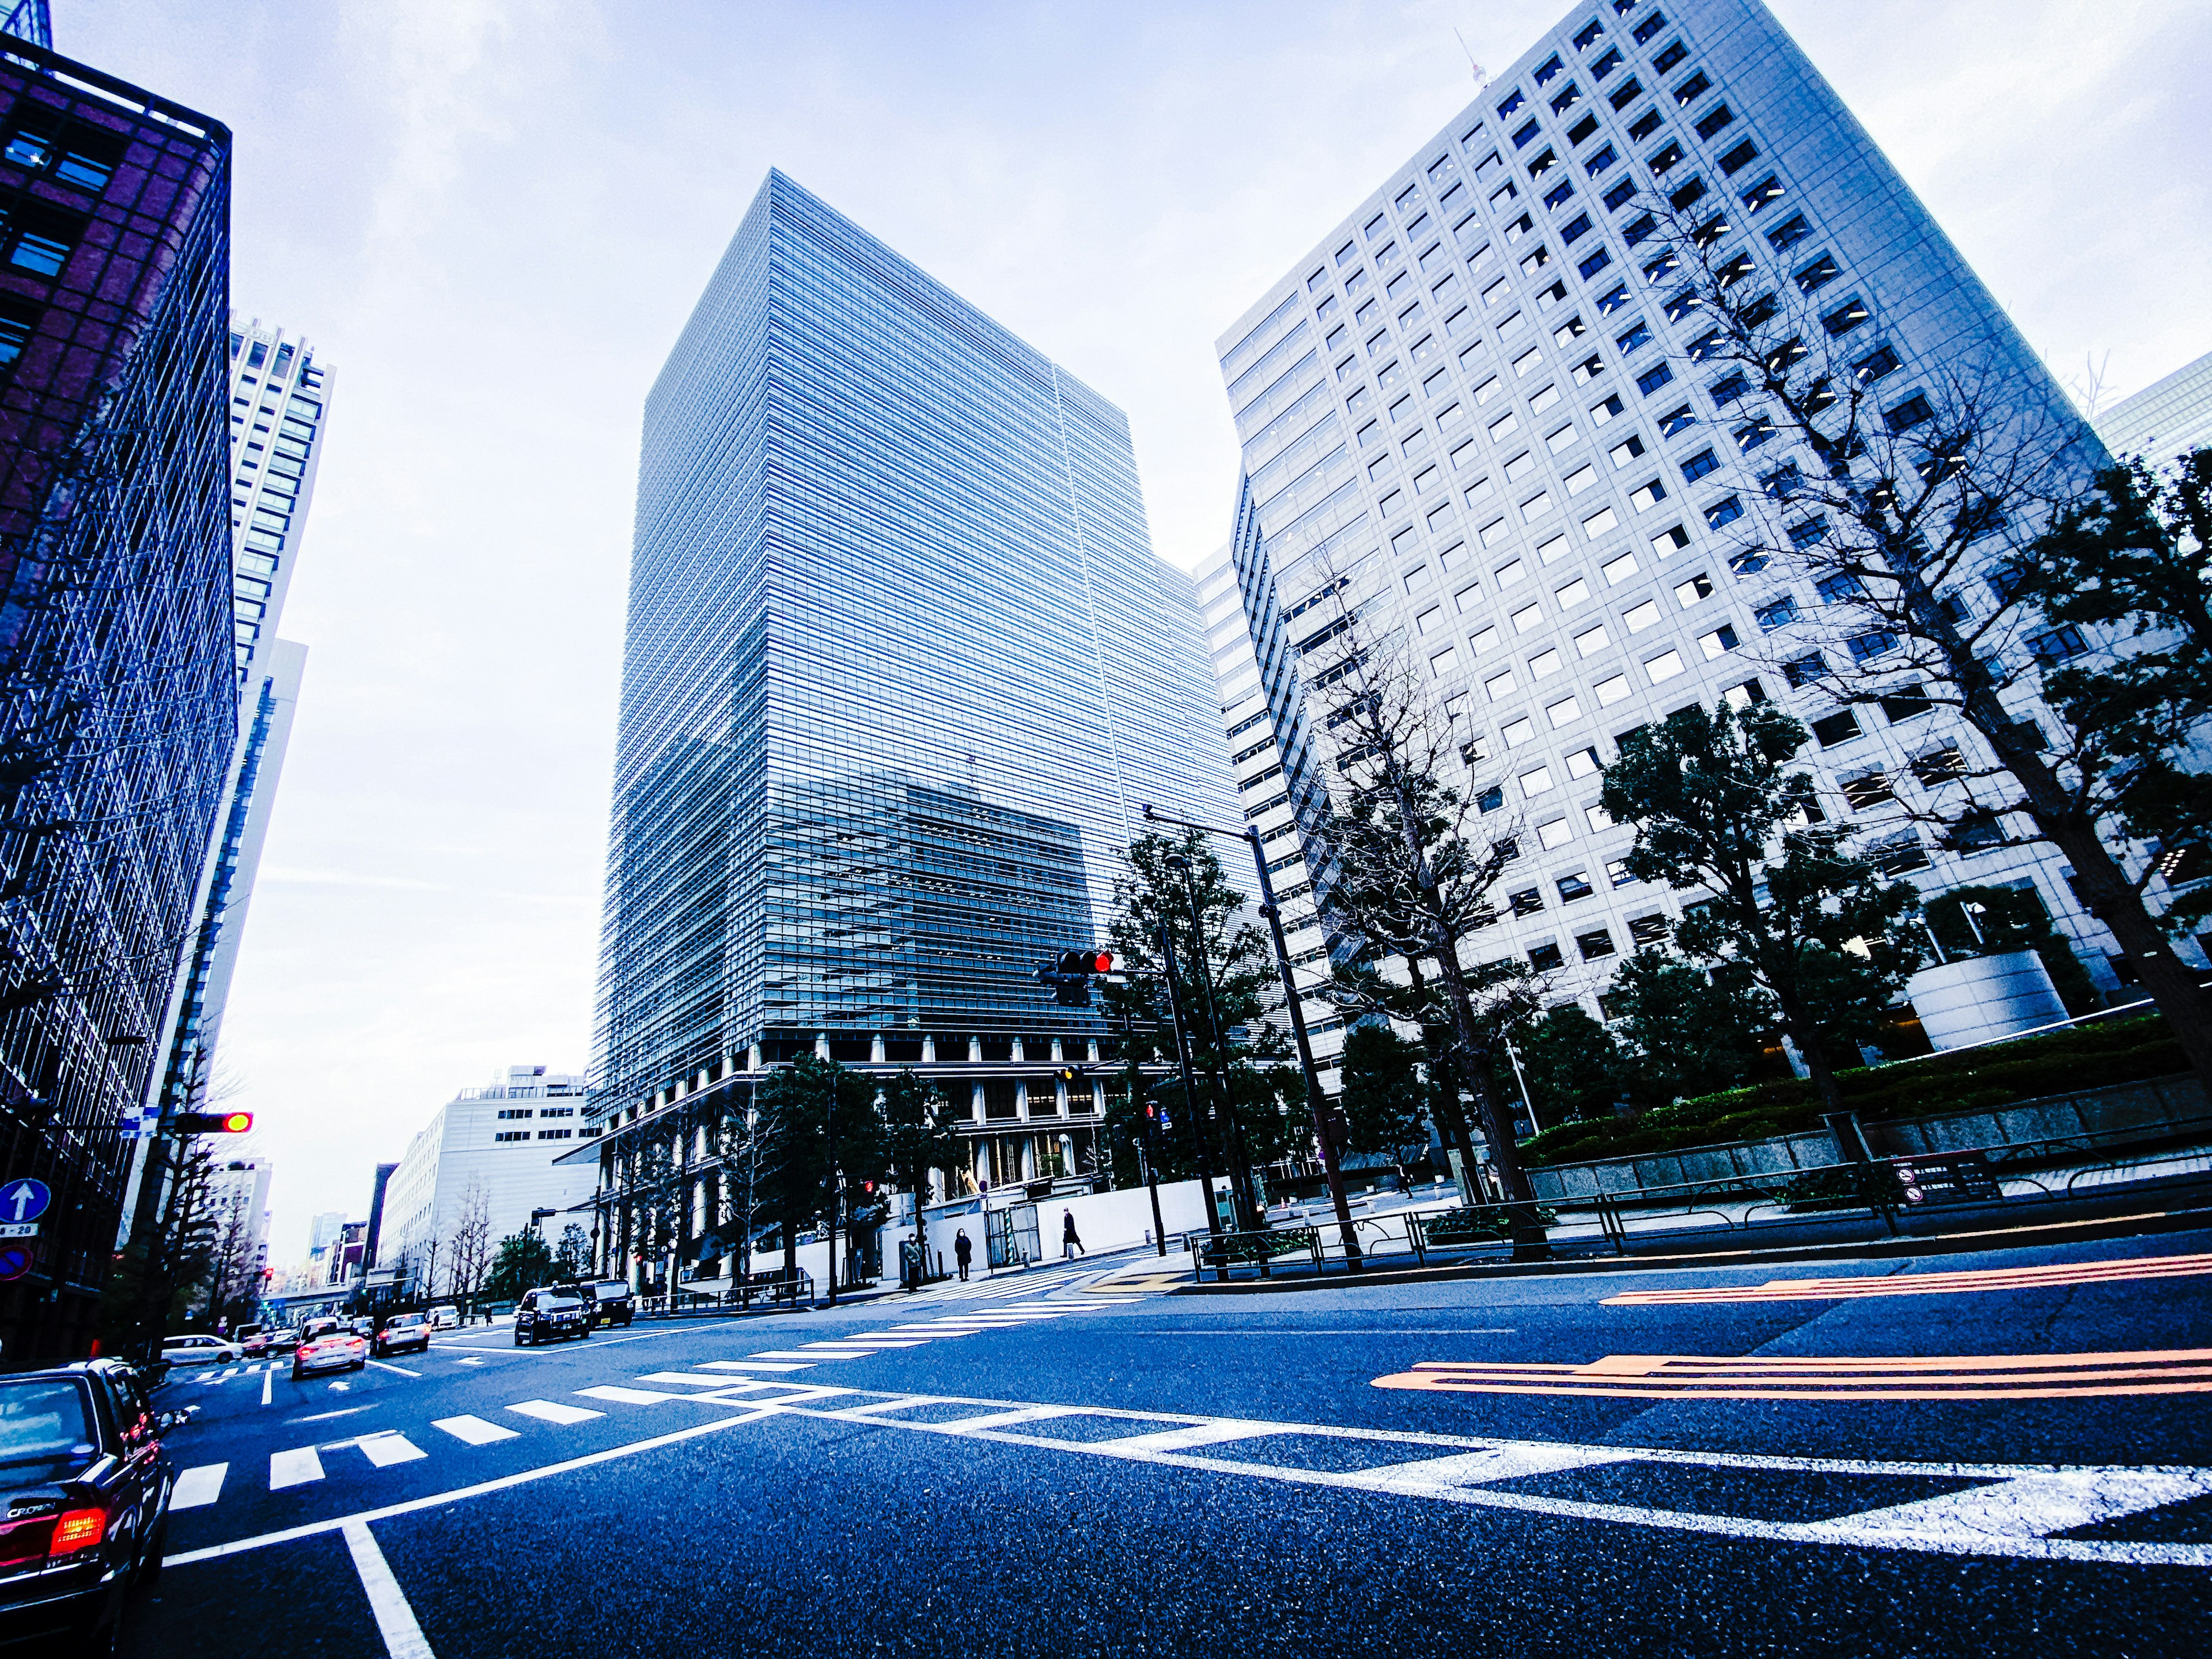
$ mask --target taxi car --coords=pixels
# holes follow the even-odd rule
[[[519,1346],[569,1338],[588,1338],[591,1328],[590,1308],[582,1297],[568,1289],[540,1288],[527,1292],[518,1305],[514,1317],[514,1346]]]

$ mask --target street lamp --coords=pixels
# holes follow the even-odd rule
[[[1268,922],[1293,1034],[1306,1080],[1310,1110],[1316,1138],[1322,1152],[1327,1185],[1337,1218],[1348,1268],[1357,1272],[1363,1267],[1360,1249],[1344,1189],[1334,1135],[1328,1115],[1297,987],[1270,878],[1264,848],[1257,827],[1249,826],[1241,832],[1223,830],[1162,813],[1147,803],[1142,811],[1147,822],[1170,823],[1246,842],[1254,855],[1261,901],[1260,909]]]

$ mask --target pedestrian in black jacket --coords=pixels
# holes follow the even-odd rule
[[[972,1245],[963,1228],[957,1231],[954,1244],[954,1251],[957,1264],[959,1279],[963,1281],[969,1279]]]

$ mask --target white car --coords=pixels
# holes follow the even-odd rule
[[[457,1309],[447,1304],[431,1307],[428,1311],[428,1321],[434,1329],[441,1330],[458,1328],[460,1322]]]
[[[243,1358],[243,1346],[205,1334],[190,1334],[166,1338],[162,1346],[162,1358],[173,1365],[202,1364],[236,1364]]]

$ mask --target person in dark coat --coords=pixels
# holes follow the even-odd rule
[[[1085,1254],[1077,1230],[1071,1209],[1063,1211],[1063,1259],[1069,1259]]]
[[[957,1231],[954,1244],[954,1251],[957,1264],[959,1279],[963,1281],[969,1279],[972,1245],[963,1228]]]

